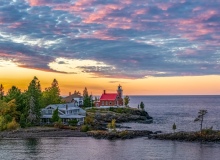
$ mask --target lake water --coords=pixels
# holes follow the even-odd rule
[[[128,140],[118,140],[114,141],[106,140],[99,140],[88,137],[74,137],[72,138],[51,138],[29,139],[4,139],[0,140],[0,160],[11,160],[13,159],[26,160],[30,159],[39,160],[85,160],[173,160],[220,160],[220,143],[210,143],[167,141],[151,140],[145,138],[139,138]],[[204,125],[205,127],[209,127],[213,126],[214,129],[220,129],[220,96],[137,96],[131,96],[130,106],[135,107],[143,100],[146,109],[154,119],[153,124],[147,124],[129,123],[123,124],[133,127],[133,129],[146,129],[155,131],[160,130],[167,132],[171,132],[172,125],[175,121],[178,131],[190,131],[199,130],[199,124],[193,122],[197,114],[200,109],[207,109],[209,113],[205,116]]]
[[[174,122],[177,127],[177,131],[195,131],[200,129],[199,122],[195,123],[194,120],[197,116],[200,109],[205,109],[209,112],[205,115],[203,124],[204,128],[208,128],[213,127],[213,129],[217,129],[220,130],[220,96],[130,96],[131,101],[130,102],[130,107],[137,107],[140,102],[143,101],[145,105],[145,110],[154,118],[154,122],[152,124],[146,125],[134,123],[129,123],[124,125],[130,126],[135,129],[145,129],[155,131],[160,130],[166,132],[172,132],[172,126]]]

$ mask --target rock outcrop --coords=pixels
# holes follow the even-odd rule
[[[219,134],[220,132],[216,131],[215,133],[209,134],[202,134],[199,132],[179,132],[175,133],[159,134],[154,134],[149,136],[149,138],[163,140],[169,140],[186,141],[195,141],[212,142],[219,142],[220,140],[220,134]]]
[[[107,112],[102,112],[98,110],[95,112],[94,117],[95,121],[105,123],[111,122],[112,119],[115,119],[117,123],[128,122],[134,122],[147,123],[151,123],[153,122],[153,118],[149,116],[149,114],[145,111],[140,110],[136,109],[128,108],[111,108],[107,110],[105,111]],[[90,114],[89,112],[86,113]]]
[[[154,132],[146,130],[125,130],[123,131],[114,131],[116,132],[112,131],[113,132],[105,131],[91,131],[87,132],[88,136],[89,136],[99,139],[107,139],[111,140],[120,139],[130,139],[140,137],[147,137]]]

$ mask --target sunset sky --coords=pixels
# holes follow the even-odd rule
[[[12,85],[16,85],[19,89],[25,90],[35,75],[41,81],[42,89],[49,86],[54,78],[58,80],[62,95],[66,95],[75,90],[83,91],[84,87],[88,88],[89,92],[95,95],[100,95],[104,89],[108,92],[114,92],[119,84],[121,84],[126,95],[165,95],[220,94],[220,1],[214,0],[0,0],[0,84],[3,84],[6,92]]]

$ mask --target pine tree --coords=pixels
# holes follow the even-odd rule
[[[28,117],[27,118],[31,124],[35,124],[37,119],[37,116],[35,110],[36,110],[34,97],[31,96],[29,103]]]
[[[140,107],[143,111],[145,107],[145,106],[143,102],[140,103]]]
[[[41,105],[41,98],[42,96],[40,82],[36,76],[35,76],[33,80],[30,83],[28,87],[28,89],[26,93],[27,99],[26,103],[27,107],[28,114],[29,118],[32,119],[34,120],[30,121],[33,123],[31,124],[38,124],[40,121],[41,111],[40,113]],[[30,113],[32,115],[30,116]],[[31,118],[30,117],[31,117],[33,117]]]
[[[84,91],[83,92],[83,97],[88,97],[89,96],[87,88],[85,87]]]
[[[26,122],[25,115],[23,114],[21,114],[20,119],[20,123],[19,121],[21,128],[25,128],[26,126]]]
[[[43,108],[49,105],[50,104],[57,104],[62,103],[62,100],[60,95],[60,91],[58,83],[59,82],[55,79],[54,79],[51,85],[51,87],[45,89],[45,90],[42,94],[42,108]]]
[[[125,96],[124,99],[124,103],[127,108],[128,106],[128,105],[130,101],[130,100],[129,96]]]
[[[177,129],[175,122],[172,127],[172,128],[175,134],[176,127]]]
[[[87,88],[85,87],[84,91],[83,92],[83,106],[86,107],[91,107],[92,105],[92,103],[91,98],[93,97],[89,96]]]
[[[76,95],[81,95],[81,93],[80,92],[75,90],[74,93]]]
[[[59,116],[58,109],[58,108],[54,110],[53,113],[52,118],[52,122],[58,122],[60,118]]]
[[[203,124],[204,116],[208,113],[207,110],[200,110],[198,113],[198,117],[193,121],[195,122],[199,121],[200,123],[200,131],[202,134]]]

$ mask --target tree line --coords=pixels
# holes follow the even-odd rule
[[[56,104],[63,103],[62,98],[60,95],[60,91],[58,83],[59,82],[55,79],[53,80],[50,86],[43,91],[42,91],[39,79],[35,76],[31,81],[28,86],[27,91],[26,89],[23,93],[17,86],[12,86],[8,91],[6,95],[4,95],[4,88],[2,84],[0,86],[0,130],[7,130],[14,129],[19,126],[23,127],[37,125],[40,123],[41,109],[45,107],[50,104]]]

